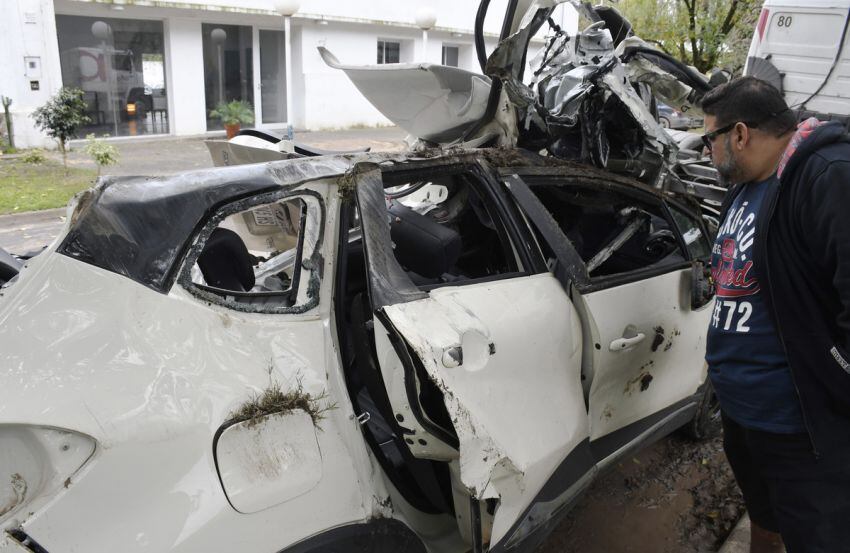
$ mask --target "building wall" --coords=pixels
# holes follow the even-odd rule
[[[37,107],[45,103],[61,85],[61,72],[59,68],[58,48],[52,0],[16,0],[10,3],[3,2],[3,15],[0,19],[0,34],[3,38],[0,50],[0,94],[13,100],[10,110],[13,122],[16,146],[20,148],[35,146],[55,147],[55,143],[37,129],[30,115]],[[34,58],[41,68],[36,72],[28,71],[24,58]],[[30,82],[37,82],[39,90],[31,90]]]
[[[46,101],[62,86],[55,18],[55,13],[96,17],[161,20],[164,24],[166,86],[169,112],[169,132],[178,136],[206,133],[206,115],[201,27],[203,23],[246,25],[254,27],[255,60],[259,59],[257,29],[282,29],[282,18],[273,11],[271,0],[182,0],[169,7],[169,0],[155,2],[156,6],[118,2],[78,0],[3,0],[11,3],[5,17],[0,18],[0,27],[7,48],[0,49],[0,94],[12,97],[16,140],[18,147],[51,147],[55,144],[36,129],[29,114]],[[423,48],[423,33],[413,22],[417,8],[426,3],[394,0],[302,0],[300,11],[292,18],[292,111],[289,121],[300,129],[342,128],[357,125],[380,125],[390,123],[362,97],[341,71],[328,68],[318,55],[317,46],[325,46],[345,64],[375,64],[378,38],[396,40],[402,44],[401,62],[440,62],[443,44],[460,47],[459,66],[472,71],[479,71],[471,33],[478,1],[428,0],[427,4],[438,14],[436,28],[428,32],[427,50]],[[488,51],[495,47],[498,24],[507,0],[493,0],[485,30],[493,34],[487,37]],[[34,79],[26,76],[24,57],[38,57],[41,62],[41,77]],[[554,17],[568,28],[575,28],[574,13],[568,10]],[[259,71],[254,71],[254,102],[260,99]],[[40,91],[29,91],[30,80],[38,80]],[[198,9],[186,8],[197,3]]]

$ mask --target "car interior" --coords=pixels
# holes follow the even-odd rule
[[[296,300],[302,254],[306,207],[303,200],[291,199],[252,207],[226,217],[212,232],[207,239],[192,271],[192,281],[194,285],[223,298],[246,304],[259,305],[292,306]]]
[[[444,286],[456,286],[520,274],[521,267],[502,222],[477,188],[475,176],[459,174],[396,178],[384,174],[386,206],[394,256],[414,284],[424,291]],[[393,412],[375,352],[375,325],[369,296],[366,257],[360,230],[357,206],[352,202],[343,206],[342,220],[349,232],[342,233],[335,298],[337,320],[349,392],[357,412],[368,413],[363,427],[367,442],[389,478],[410,504],[423,512],[455,514],[447,462],[414,458],[408,447],[413,432],[405,427],[404,416]],[[408,400],[418,404],[432,434],[457,448],[457,437],[444,404],[442,392],[431,382],[418,358],[399,337],[390,336],[397,353],[415,375],[415,397]]]
[[[641,270],[679,264],[687,261],[674,228],[665,214],[663,204],[646,202],[613,190],[603,188],[539,183],[530,187],[551,213],[586,265],[591,278],[610,276]]]

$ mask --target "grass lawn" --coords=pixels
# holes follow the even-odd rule
[[[47,209],[65,206],[72,197],[78,192],[92,186],[96,176],[96,170],[76,168],[69,168],[67,176],[62,164],[48,160],[38,164],[28,164],[19,159],[5,160],[0,159],[0,215],[4,214]]]

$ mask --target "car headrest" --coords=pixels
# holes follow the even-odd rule
[[[207,284],[212,287],[234,291],[250,291],[256,282],[251,257],[244,243],[237,233],[225,228],[216,228],[212,233],[204,246],[197,262]]]
[[[392,201],[387,207],[391,217],[391,237],[395,245],[394,253],[397,260],[405,269],[427,278],[437,278],[446,273],[456,264],[462,249],[462,241],[459,233],[438,223],[429,217],[423,215],[396,201]]]

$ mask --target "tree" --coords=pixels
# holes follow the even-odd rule
[[[91,133],[86,136],[87,143],[84,147],[84,151],[91,157],[97,166],[97,176],[99,177],[104,166],[112,165],[118,162],[120,155],[118,149],[114,146],[96,138],[95,134]]]
[[[37,125],[50,136],[58,141],[66,172],[67,172],[67,141],[76,137],[77,129],[92,120],[85,114],[87,106],[84,97],[84,92],[76,88],[64,87],[44,105],[36,109],[32,115]]]
[[[629,19],[637,35],[671,55],[694,67],[705,74],[722,64],[736,73],[742,68],[760,10],[761,0],[622,0],[613,5]]]

